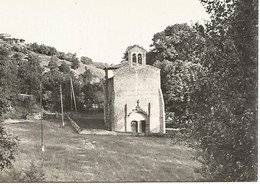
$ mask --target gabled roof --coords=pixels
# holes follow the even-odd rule
[[[144,48],[136,44],[135,45],[127,47],[126,51],[128,51],[133,48],[136,47],[137,47],[145,51],[146,51]]]
[[[116,65],[105,67],[104,70],[111,69],[117,69],[130,64],[129,63],[128,61],[124,61],[121,63]],[[135,45],[127,47],[126,52],[126,53],[131,49],[135,47],[137,47],[141,49],[142,50],[146,51],[144,48],[136,44]]]

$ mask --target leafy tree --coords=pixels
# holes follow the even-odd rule
[[[164,31],[155,34],[153,39],[152,50],[148,55],[148,62],[161,69],[161,81],[163,96],[164,96],[167,114],[173,112],[175,116],[174,124],[180,128],[183,127],[187,119],[190,119],[188,109],[190,97],[190,93],[192,92],[192,87],[196,81],[198,77],[205,69],[200,63],[200,59],[203,55],[206,48],[206,41],[202,33],[191,27],[186,24],[176,24],[172,26],[168,26]]]
[[[63,60],[67,57],[66,56],[64,52],[59,52],[59,53],[58,57]]]
[[[70,68],[69,65],[64,62],[62,62],[62,63],[59,67],[59,71],[64,72],[62,73],[66,73],[65,74],[70,72]]]
[[[58,66],[57,61],[58,63],[58,57],[56,56],[52,56],[49,63],[48,64],[48,68],[49,66],[50,70],[58,70]]]
[[[150,51],[151,52],[147,52],[146,57],[146,64],[153,66],[156,62],[156,55],[158,55],[154,52]]]
[[[86,67],[85,68],[85,72],[79,76],[79,78],[82,84],[83,83],[90,83],[93,77],[93,75],[91,71]]]
[[[203,58],[204,64],[209,69],[207,74],[201,77],[194,87],[190,102],[193,121],[190,135],[199,142],[198,146],[203,152],[199,152],[198,156],[204,159],[203,166],[200,172],[203,178],[210,181],[257,181],[257,122],[256,118],[257,114],[256,102],[257,96],[256,92],[257,86],[257,34],[258,30],[257,23],[258,2],[254,0],[242,1],[243,0],[233,1],[220,1],[202,0],[203,4],[211,15],[211,21],[206,24],[205,35],[207,42],[207,49]]]
[[[80,60],[83,64],[93,64],[93,63],[92,59],[88,58],[90,57],[82,56]]]
[[[78,58],[74,58],[72,62],[71,68],[75,70],[79,68],[80,64]]]
[[[42,74],[44,70],[40,65],[40,61],[38,56],[32,54],[28,54],[27,61],[25,65],[26,68],[23,69],[26,71],[23,71],[25,75],[25,83],[28,87],[25,93],[30,94],[32,94],[36,96],[39,96],[39,86]]]
[[[6,111],[7,107],[8,107],[12,106],[16,98],[15,98],[17,94],[17,87],[18,83],[17,76],[18,71],[16,65],[17,65],[16,61],[12,61],[12,56],[11,58],[12,53],[11,49],[6,46],[2,45],[0,45],[0,102],[1,100],[0,109],[0,115],[2,115],[2,113]]]
[[[60,107],[60,95],[60,88],[59,90],[60,84],[62,84],[64,82],[65,78],[65,74],[56,70],[50,70],[50,71],[44,74],[43,77],[43,105],[47,110],[58,111]]]
[[[165,102],[166,110],[167,114],[174,111],[174,118],[173,122],[176,127],[181,128],[191,128],[187,127],[186,123],[190,122],[190,118],[191,119],[189,110],[190,96],[193,90],[193,86],[197,81],[200,76],[206,71],[201,64],[197,63],[189,62],[185,62],[178,60],[171,62],[165,60],[161,62],[158,61],[153,65],[161,69],[161,86]]]
[[[205,40],[202,34],[195,29],[191,27],[186,24],[176,24],[172,26],[169,26],[163,31],[155,34],[152,40],[153,40],[153,44],[151,45],[153,48],[152,50],[156,56],[154,57],[158,60],[161,61],[166,60],[171,61],[173,62],[177,60],[197,62],[200,60],[201,56],[204,52],[205,48]]]
[[[12,163],[15,159],[14,154],[14,149],[17,145],[18,139],[16,138],[14,138],[7,134],[4,129],[0,126],[0,170],[3,170],[5,168],[10,168],[12,164]]]
[[[257,107],[256,103],[257,95],[257,64],[258,2],[254,0],[245,1],[241,0],[232,0],[226,1],[218,0],[214,1],[210,0],[201,0],[207,11],[211,16],[211,21],[206,23],[205,27],[196,23],[193,29],[186,25],[175,25],[167,27],[164,31],[156,34],[153,39],[153,48],[152,52],[156,53],[155,57],[159,62],[154,65],[161,68],[163,93],[166,100],[166,111],[173,111],[186,116],[193,122],[189,124],[188,135],[191,140],[195,140],[194,146],[198,152],[197,158],[202,161],[202,167],[199,171],[202,177],[201,180],[214,181],[257,181]],[[186,120],[179,119],[183,124]]]
[[[0,47],[0,117],[3,115],[14,102],[16,98],[15,97],[17,93],[16,89],[18,84],[17,81],[17,65],[16,61],[12,61],[12,51],[10,47],[1,44]],[[14,152],[14,148],[17,144],[17,139],[12,137],[6,133],[4,129],[0,126],[0,170],[4,169],[5,168],[10,168],[15,158],[13,152]]]

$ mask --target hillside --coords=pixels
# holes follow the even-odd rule
[[[7,34],[0,34],[0,119],[5,115],[7,117],[20,118],[39,109],[40,95],[39,91],[42,90],[41,93],[43,97],[42,101],[44,109],[53,112],[60,112],[60,87],[61,85],[64,101],[64,112],[73,111],[72,107],[70,87],[71,85],[71,79],[73,79],[74,96],[77,106],[78,112],[83,112],[86,110],[92,110],[92,105],[103,104],[103,92],[102,81],[105,73],[103,69],[107,64],[97,62],[93,62],[91,58],[84,56],[80,58],[74,53],[65,53],[57,50],[53,47],[47,46],[43,44],[40,45],[36,43],[25,43],[26,40],[14,38]],[[22,94],[26,96],[30,96],[31,99],[18,100],[18,96]],[[41,89],[39,84],[43,84]]]
[[[60,66],[62,62],[64,62],[68,65],[75,75],[77,79],[79,75],[84,73],[86,68],[91,71],[94,77],[91,79],[96,82],[100,82],[104,75],[105,74],[102,68],[102,66],[106,66],[107,65],[99,62],[93,62],[90,58],[86,57],[84,58],[88,58],[91,62],[87,64],[82,62],[77,57],[75,52],[75,54],[69,53],[65,54],[64,52],[57,51],[54,47],[46,46],[42,44],[40,45],[36,43],[25,43],[25,40],[21,39],[13,38],[11,38],[11,36],[7,34],[0,34],[0,46],[3,46],[13,51],[13,54],[20,54],[24,59],[28,54],[32,54],[40,59],[40,65],[44,68],[45,72],[50,70],[48,66],[49,63],[52,55],[54,55],[58,57],[57,65]],[[67,58],[65,57],[69,57],[69,59],[73,58],[79,61],[79,67],[75,70],[71,68],[72,62],[67,59],[59,59],[62,58]],[[42,54],[41,52],[45,53],[47,54]],[[100,66],[101,63],[101,68]]]
[[[79,75],[84,73],[85,72],[85,68],[89,69],[95,78],[91,79],[94,80],[96,82],[100,82],[102,78],[103,78],[105,74],[104,70],[101,69],[96,67],[94,64],[85,64],[81,62],[80,61],[78,69],[74,70],[75,69],[70,68],[74,73],[76,77],[79,77]],[[50,63],[51,56],[46,55],[37,53],[33,53],[37,56],[38,56],[41,62],[41,66],[45,69],[46,72],[50,70],[48,67],[49,61]],[[59,66],[64,62],[71,67],[72,64],[73,63],[67,60],[58,59],[57,64]]]

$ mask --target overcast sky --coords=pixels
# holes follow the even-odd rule
[[[149,51],[153,36],[156,33],[164,30],[168,25],[172,25],[176,23],[189,23],[198,21],[202,23],[208,16],[198,0],[0,0],[0,33],[7,33],[16,38],[26,39],[26,43],[38,42],[37,43],[55,47],[58,51],[77,53],[77,57],[87,56],[98,62],[118,63],[122,60],[123,54],[128,46],[135,44],[142,46]]]

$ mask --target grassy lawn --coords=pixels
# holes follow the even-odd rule
[[[44,134],[45,152],[41,152],[40,137],[40,121],[15,123],[15,124],[3,124],[8,133],[12,133],[20,138],[20,143],[16,152],[16,161],[14,165],[15,169],[21,169],[28,168],[31,163],[41,167],[45,174],[45,181],[52,182],[116,182],[147,181],[193,181],[197,178],[194,169],[200,165],[196,161],[192,159],[192,151],[185,146],[177,145],[173,145],[170,138],[146,137],[138,137],[121,135],[79,135],[69,126],[62,127],[60,123],[53,121],[44,121]],[[0,172],[0,181],[7,182],[10,171],[6,169]]]

